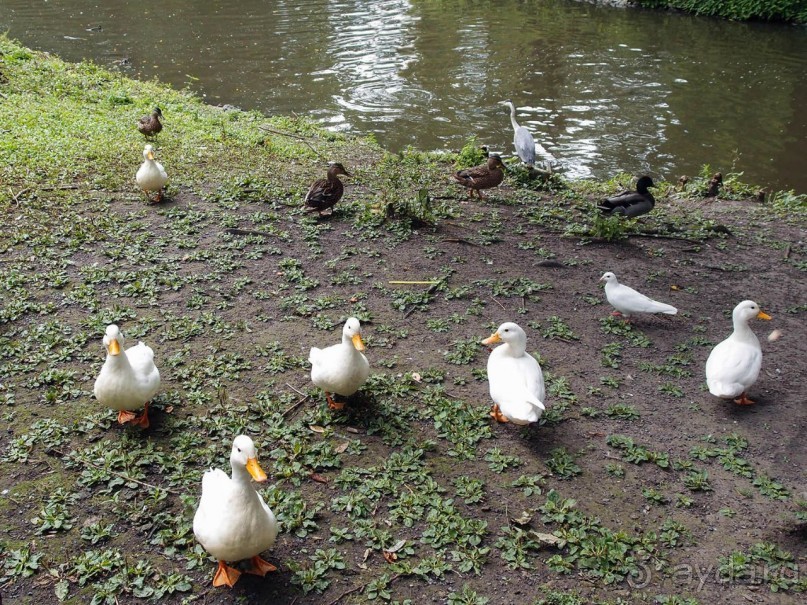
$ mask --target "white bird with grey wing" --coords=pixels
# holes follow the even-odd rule
[[[615,308],[617,313],[627,318],[636,313],[661,313],[673,315],[677,314],[677,309],[671,305],[656,301],[627,286],[620,284],[613,272],[606,272],[599,280],[605,282],[605,292],[608,302]]]

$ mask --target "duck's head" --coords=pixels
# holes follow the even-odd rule
[[[646,192],[649,187],[655,187],[655,184],[650,176],[641,176],[637,181],[637,191],[641,193]]]
[[[240,435],[234,440],[230,458],[230,461],[233,468],[239,467],[245,468],[256,482],[263,482],[267,481],[267,476],[258,463],[256,449],[252,439],[244,435]]]
[[[507,322],[500,325],[496,331],[489,337],[481,342],[484,345],[493,345],[502,342],[510,344],[526,344],[526,334],[520,326],[512,322]]]
[[[750,300],[745,300],[740,303],[734,308],[732,316],[734,321],[740,321],[747,322],[755,318],[765,320],[772,320],[771,316],[763,312],[755,302]]]
[[[487,167],[491,170],[498,168],[505,168],[501,158],[498,154],[493,153],[489,155],[487,161]]]
[[[162,119],[163,115],[159,106],[157,106],[154,108],[153,115]]]
[[[606,284],[613,283],[618,283],[617,278],[613,272],[605,272],[599,280],[601,282],[605,282]]]
[[[151,144],[147,144],[144,148],[143,155],[144,159],[147,160],[152,161],[155,159],[153,146]]]
[[[335,162],[330,164],[328,172],[329,175],[334,176],[339,175],[352,176],[345,168],[340,162]]]
[[[109,355],[116,356],[120,354],[122,350],[124,342],[124,337],[118,326],[114,324],[111,324],[107,326],[103,340],[106,349]]]
[[[346,322],[343,328],[343,339],[347,338],[351,341],[356,350],[364,352],[365,348],[361,335],[361,328],[359,320],[355,317],[351,317]]]

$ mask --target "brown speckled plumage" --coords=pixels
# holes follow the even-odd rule
[[[341,163],[332,163],[328,170],[326,178],[316,180],[311,186],[305,198],[306,212],[318,212],[321,214],[326,210],[333,207],[342,197],[344,190],[343,183],[338,179],[338,175],[351,176]]]
[[[160,107],[155,107],[154,111],[150,114],[142,117],[138,122],[137,126],[139,131],[148,138],[158,134],[163,128],[160,118],[162,118],[162,113]]]
[[[473,198],[473,192],[476,191],[478,196],[482,198],[481,190],[496,187],[503,181],[504,175],[504,166],[499,155],[494,154],[490,154],[485,164],[459,171],[453,175],[455,180],[468,189],[469,196]]]

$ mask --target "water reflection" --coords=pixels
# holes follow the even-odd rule
[[[262,0],[158,0],[87,2],[83,0],[1,0],[0,27],[26,43],[72,59],[91,58],[106,64],[128,63],[131,74],[189,86],[213,101],[280,114],[294,112],[309,115],[336,129],[375,134],[391,150],[410,144],[423,148],[459,148],[472,133],[498,151],[511,152],[512,133],[506,111],[497,101],[510,97],[519,109],[518,119],[573,177],[608,176],[617,171],[644,172],[673,180],[681,173],[695,173],[704,163],[723,170],[742,170],[749,181],[807,191],[807,175],[802,162],[807,144],[807,29],[759,24],[738,24],[674,14],[605,8],[561,0],[500,0],[494,3],[465,0],[306,0],[266,2]]]

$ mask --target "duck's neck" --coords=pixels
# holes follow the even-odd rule
[[[232,465],[232,481],[237,485],[243,489],[251,489],[251,477],[245,466],[237,465]]]
[[[335,169],[333,168],[332,168],[328,170],[327,175],[327,180],[330,181],[339,181],[338,176]]]
[[[123,350],[117,355],[112,355],[108,354],[106,362],[109,366],[117,370],[127,370],[131,369],[131,365],[125,352]]]
[[[733,320],[733,324],[734,330],[733,335],[735,339],[746,342],[754,343],[758,344],[759,342],[756,336],[750,327],[747,321],[738,318]]]
[[[344,346],[350,349],[350,350],[358,352],[355,347],[352,340],[352,339],[353,338],[346,334],[342,334],[342,342],[343,346]]]
[[[509,342],[504,345],[506,355],[514,357],[520,357],[524,355],[526,351],[526,342]]]

